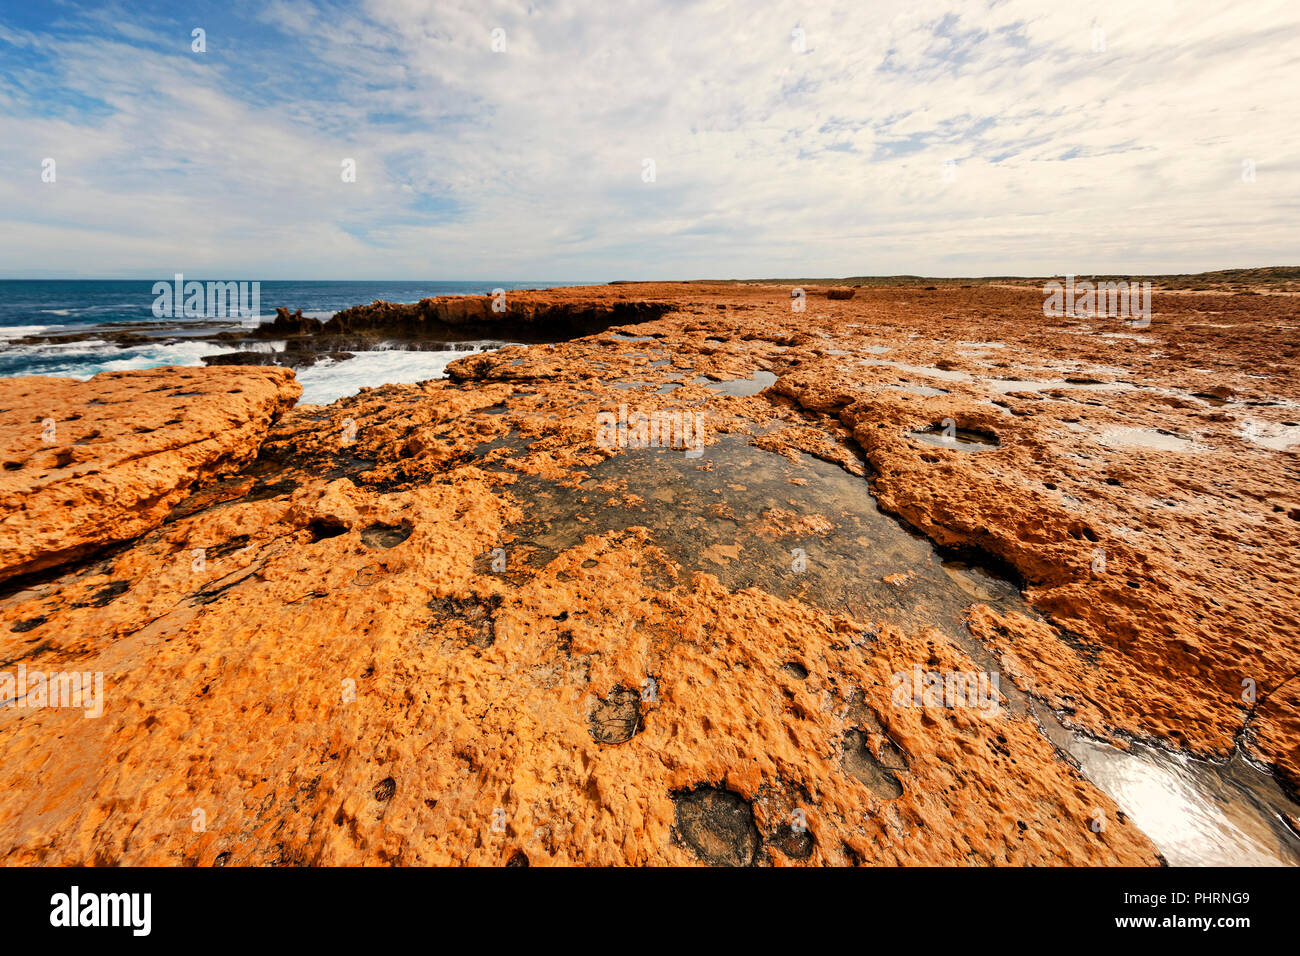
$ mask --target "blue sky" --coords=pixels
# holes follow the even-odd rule
[[[0,277],[167,277],[177,272],[234,279],[323,278],[670,278],[896,274],[956,275],[1171,272],[1300,262],[1299,4],[1278,2],[942,2],[532,2],[422,0],[77,3],[0,0]],[[205,30],[206,52],[193,51],[192,30]],[[355,161],[355,182],[341,176],[345,160]]]

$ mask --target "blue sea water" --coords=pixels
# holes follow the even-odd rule
[[[23,327],[78,326],[128,322],[153,321],[153,280],[0,280],[0,329]],[[582,285],[578,282],[350,281],[261,281],[261,310],[272,317],[278,305],[324,318],[351,306],[381,300],[409,304],[426,297],[453,295],[483,295],[497,288],[512,290]],[[204,277],[186,276],[186,280],[208,281]],[[170,275],[159,280],[172,281]]]
[[[237,319],[193,320],[184,329],[167,333],[174,341],[160,340],[122,347],[99,339],[67,343],[18,343],[13,340],[35,333],[84,333],[102,326],[107,333],[128,323],[158,322],[153,313],[155,280],[0,280],[0,376],[45,375],[86,378],[100,372],[150,368],[168,365],[201,365],[201,356],[237,350],[200,341],[186,341],[183,332],[239,327]],[[432,296],[488,294],[499,288],[508,291],[589,284],[569,281],[261,281],[260,308],[264,321],[270,319],[279,305],[324,320],[342,309],[379,300],[408,304]],[[412,382],[440,376],[447,363],[464,352],[390,352],[359,353],[355,359],[300,370],[298,377],[304,388],[303,402],[328,402],[364,387],[395,382]],[[186,280],[207,281],[204,277],[186,275]]]

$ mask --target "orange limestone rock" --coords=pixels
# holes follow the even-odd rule
[[[478,352],[450,364],[447,379],[367,389],[327,406],[293,407],[292,377],[273,369],[182,369],[93,380],[5,383],[5,555],[10,574],[67,560],[97,542],[132,541],[0,589],[0,682],[19,669],[103,675],[97,708],[0,705],[0,864],[308,864],[1157,865],[1172,852],[1136,811],[1066,749],[1077,733],[1221,759],[1243,752],[1300,787],[1300,515],[1295,414],[1300,398],[1293,295],[1156,290],[1151,326],[1136,331],[1105,317],[1045,319],[1040,288],[1026,283],[860,285],[850,300],[776,284],[654,283],[510,294],[522,320],[636,321],[563,342]],[[349,328],[446,322],[428,305],[352,309]],[[464,321],[493,322],[490,306],[464,303]],[[43,419],[56,418],[58,446],[40,444]]]
[[[72,560],[105,545],[128,540],[160,524],[172,507],[202,481],[252,459],[269,426],[293,405],[301,391],[290,372],[280,369],[231,368],[207,370],[179,368],[99,374],[88,381],[43,377],[0,379],[0,579],[39,570]]]

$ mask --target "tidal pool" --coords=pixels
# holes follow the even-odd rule
[[[1164,451],[1193,451],[1195,447],[1191,440],[1161,430],[1135,427],[1117,427],[1102,431],[1097,438],[1100,443],[1112,448],[1123,449],[1131,448]]]
[[[946,429],[940,426],[934,426],[928,429],[908,432],[908,437],[934,446],[970,452],[975,452],[999,447],[996,439],[983,433],[964,429]]]
[[[1156,845],[1172,866],[1300,866],[1300,835],[1291,830],[1283,815],[1295,818],[1300,807],[1286,796],[1272,776],[1254,766],[1238,752],[1223,764],[1202,760],[1141,743],[1132,743],[1128,752],[1065,729],[1055,716],[1037,704],[1034,711],[1058,750],[1066,752],[1093,784],[1109,796]]]
[[[747,436],[723,434],[697,458],[687,458],[683,449],[627,449],[593,467],[579,487],[568,487],[531,475],[517,475],[511,487],[529,506],[527,519],[511,528],[530,568],[539,568],[589,535],[643,526],[678,569],[711,572],[729,589],[760,588],[780,598],[796,598],[830,613],[847,613],[860,620],[912,629],[937,626],[984,671],[1001,672],[999,658],[971,635],[965,624],[966,610],[976,602],[1043,620],[1023,599],[1018,586],[993,567],[940,551],[931,541],[878,509],[867,480],[835,464],[800,453],[794,461],[750,445]],[[1282,818],[1300,819],[1300,805],[1288,798],[1273,779],[1238,755],[1221,765],[1136,742],[1127,752],[1068,729],[1053,712],[1007,679],[998,682],[1011,715],[1033,714],[1058,753],[1118,805],[1173,865],[1300,865],[1300,838]],[[597,487],[612,480],[624,484],[634,500]],[[525,448],[514,437],[490,443],[490,447]]]
[[[894,384],[885,386],[886,388],[912,394],[929,397],[950,394],[947,390],[931,386],[919,385],[908,383]]]
[[[1051,389],[1086,390],[1093,391],[1127,391],[1136,387],[1124,382],[1068,382],[1065,378],[1044,380],[1004,379],[990,380],[986,383],[990,391],[999,394],[1006,394],[1016,392],[1039,392]]]
[[[735,379],[719,381],[706,380],[706,386],[727,395],[741,397],[756,394],[776,381],[777,375],[769,371],[757,370],[750,379]]]

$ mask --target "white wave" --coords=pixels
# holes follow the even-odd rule
[[[201,366],[203,356],[241,351],[274,352],[283,349],[284,341],[249,342],[236,345],[216,345],[210,342],[184,339],[173,342],[144,343],[123,348],[98,339],[64,343],[43,343],[5,347],[5,353],[19,359],[20,365],[4,374],[36,374],[87,379],[98,373],[155,368],[165,366]],[[386,384],[409,384],[443,377],[448,364],[473,352],[509,344],[483,339],[469,348],[429,351],[395,349],[357,352],[353,358],[341,361],[325,360],[295,373],[303,388],[302,403],[326,404],[358,392],[362,387],[377,387]],[[39,331],[41,327],[12,327],[2,332],[19,336]]]
[[[23,356],[51,356],[70,357],[96,354],[102,352],[112,354],[118,351],[103,339],[87,339],[69,342],[38,341],[40,342],[7,345],[5,353]]]
[[[354,394],[363,387],[374,387],[383,384],[408,384],[442,377],[449,362],[468,354],[460,351],[408,351],[386,350],[373,352],[357,352],[354,358],[337,362],[325,362],[297,371],[297,377],[304,390],[300,403],[328,404],[340,398]]]
[[[11,339],[39,333],[55,327],[42,325],[29,325],[27,326],[12,326],[0,327],[0,341],[7,341]]]
[[[97,371],[120,371],[151,368],[162,366],[202,366],[202,356],[234,352],[240,349],[227,346],[216,346],[210,343],[182,341],[174,344],[150,345],[120,351],[118,359],[106,356]],[[89,375],[79,375],[76,377],[89,377]]]
[[[200,366],[202,356],[237,351],[236,348],[195,341],[184,341],[173,344],[163,342],[120,348],[101,341],[92,341],[19,347],[9,352],[30,355],[32,363],[29,368],[13,371],[8,374],[35,374],[73,378],[85,380],[101,372],[136,370],[167,366]]]

